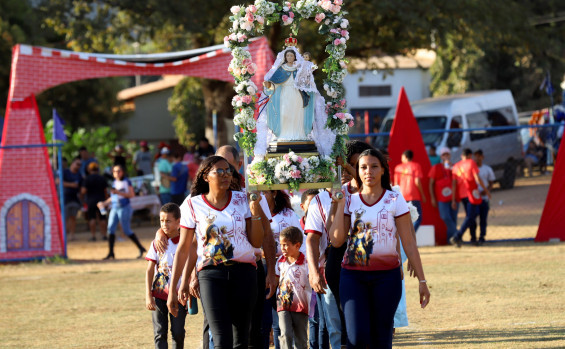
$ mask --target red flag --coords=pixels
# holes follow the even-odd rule
[[[563,158],[565,155],[565,141],[562,140],[559,149],[550,186],[540,221],[537,234],[535,240],[536,242],[548,241],[551,239],[558,239],[561,241],[565,241],[565,229],[563,229],[563,208],[565,205],[565,181],[563,181],[565,174],[565,161]]]
[[[405,91],[402,86],[399,96],[395,115],[390,135],[390,141],[388,149],[390,158],[389,165],[392,179],[394,172],[394,168],[401,163],[401,155],[406,150],[412,150],[414,154],[413,160],[421,166],[424,177],[422,181],[422,185],[427,199],[426,204],[422,204],[422,225],[435,225],[435,236],[436,244],[446,244],[446,227],[439,215],[439,210],[431,205],[429,191],[429,180],[427,176],[431,168],[431,164],[415,117],[414,116]]]

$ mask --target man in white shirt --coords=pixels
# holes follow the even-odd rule
[[[482,197],[482,202],[479,206],[479,216],[480,236],[478,242],[476,239],[476,233],[477,225],[475,220],[470,226],[471,240],[478,246],[484,244],[485,240],[487,224],[487,220],[489,209],[489,199],[485,192],[484,188],[482,188],[480,184],[478,184],[480,193]],[[495,179],[493,169],[489,166],[483,163],[484,155],[482,150],[480,149],[474,152],[474,159],[479,169],[479,176],[483,183],[488,186],[487,188],[489,192],[491,192]]]

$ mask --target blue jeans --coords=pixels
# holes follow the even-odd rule
[[[324,317],[320,315],[320,311],[322,299],[320,294],[316,294],[316,303],[314,316],[311,318],[309,318],[309,349],[329,349],[329,340],[328,333],[325,322]]]
[[[479,216],[480,236],[479,240],[483,241],[485,240],[487,224],[487,220],[490,207],[488,200],[483,199],[482,203],[479,206]],[[471,223],[469,228],[472,240],[476,240],[476,232],[477,226],[476,220]]]
[[[420,226],[422,219],[422,209],[421,202],[418,200],[414,200],[412,201],[408,201],[416,208],[419,215],[418,219],[414,223],[414,231],[417,232],[419,226]]]
[[[321,295],[321,307],[317,309],[321,312],[319,314],[320,318],[324,317],[325,324],[327,328],[329,335],[329,341],[331,345],[332,349],[341,347],[341,319],[339,313],[338,305],[336,299],[328,286],[325,290],[326,293]]]
[[[469,202],[468,198],[463,198],[465,199],[462,199],[463,204],[466,210],[466,216],[456,236],[458,238],[456,239],[461,239],[466,230],[467,230],[476,219],[479,213],[479,205],[475,205]]]
[[[402,290],[400,268],[380,271],[367,271],[349,270],[344,268],[341,272],[340,287],[340,297],[347,325],[348,343],[348,348],[392,348],[392,339],[394,316],[401,298]]]
[[[130,226],[132,214],[133,211],[131,205],[125,205],[127,206],[116,207],[112,207],[109,214],[108,226],[107,231],[109,235],[114,235],[116,231],[118,223],[119,222],[122,227],[124,234],[130,236],[134,234]]]
[[[441,219],[443,220],[447,228],[447,240],[456,235],[457,231],[457,222],[458,202],[455,211],[451,206],[451,202],[437,202]]]

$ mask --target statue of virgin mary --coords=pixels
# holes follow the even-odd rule
[[[296,141],[309,140],[308,135],[312,131],[315,113],[316,94],[320,95],[315,86],[312,72],[315,67],[312,63],[304,59],[293,45],[278,54],[274,65],[265,77],[264,86],[264,94],[270,97],[266,105],[267,125],[278,141]]]

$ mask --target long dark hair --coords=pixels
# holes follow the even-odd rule
[[[286,57],[287,53],[290,52],[293,54],[295,62],[296,60],[296,54],[293,50],[289,49],[290,50],[285,51],[284,56],[284,63],[288,63]]]
[[[209,193],[209,183],[205,181],[205,178],[209,173],[215,164],[221,161],[227,161],[226,159],[220,156],[213,155],[206,158],[200,165],[198,171],[192,184],[191,191],[191,196],[194,197],[199,195]],[[232,165],[228,163],[229,166],[232,170],[232,181],[230,185],[230,190],[241,191],[241,177]]]
[[[275,195],[274,198],[274,204],[273,215],[275,215],[281,212],[286,208],[292,210],[292,208],[289,195],[285,192],[281,190],[275,190],[271,192]]]
[[[392,190],[390,182],[390,172],[388,163],[387,159],[379,150],[373,149],[367,149],[361,153],[358,160],[356,164],[356,178],[357,184],[361,187],[363,184],[360,177],[359,172],[359,167],[360,159],[365,156],[371,156],[376,157],[379,161],[384,170],[384,172],[381,178],[381,185],[383,189]]]

